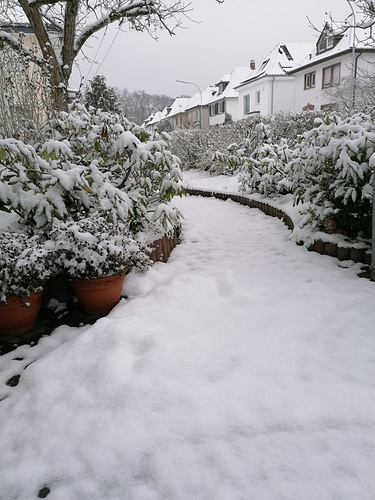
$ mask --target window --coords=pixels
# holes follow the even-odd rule
[[[314,72],[310,72],[312,73],[305,74],[304,81],[304,89],[308,89],[316,87],[315,86],[316,73]]]
[[[225,101],[223,100],[221,101],[216,103],[209,106],[209,115],[211,116],[215,116],[217,115],[225,112]]]
[[[260,104],[260,90],[259,90],[255,92],[255,104]]]
[[[334,44],[334,37],[332,36],[324,36],[326,37],[322,37],[318,42],[317,47],[317,52],[320,53],[330,49],[333,48]]]
[[[318,42],[318,53],[325,51],[326,47],[326,41],[324,38],[322,39]]]
[[[340,64],[335,64],[335,65],[324,68],[323,71],[322,88],[330,87],[330,86],[339,84],[340,80]]]
[[[250,113],[250,95],[245,95],[243,98],[243,111],[244,115]]]
[[[220,82],[218,88],[219,86],[219,94],[223,92],[226,88],[227,87],[229,82]]]

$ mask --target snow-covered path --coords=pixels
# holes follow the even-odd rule
[[[0,405],[0,498],[30,500],[46,485],[51,491],[47,499],[222,500],[372,500],[375,496],[375,284],[358,278],[353,270],[340,268],[336,259],[311,253],[289,241],[287,228],[278,220],[232,202],[190,197],[175,202],[185,215],[183,243],[174,250],[167,264],[158,263],[144,275],[131,274],[126,278],[125,289],[127,296],[107,317],[80,329],[61,327],[35,347],[23,347],[0,359],[0,383],[31,361],[38,360],[26,368],[17,387],[0,386],[4,399]]]

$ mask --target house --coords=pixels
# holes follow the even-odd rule
[[[186,106],[186,128],[208,128],[210,125],[210,119],[209,104],[211,101],[213,96],[217,94],[218,90],[217,86],[209,86],[202,92],[197,93],[191,97]]]
[[[254,114],[267,115],[271,115],[280,111],[292,111],[294,104],[294,77],[289,72],[298,62],[302,60],[311,49],[311,44],[301,43],[279,43],[274,48],[267,56],[257,68],[253,60],[251,64],[252,71],[248,78],[239,83],[234,89],[238,94],[238,99],[237,103],[238,109],[237,113],[238,119],[245,118]]]
[[[186,128],[185,124],[186,120],[186,116],[185,112],[187,103],[192,99],[188,97],[177,97],[171,105],[162,110],[151,114],[144,122],[142,126],[146,128],[149,132],[157,129],[167,130],[167,131]]]
[[[215,85],[218,89],[208,102],[209,110],[209,125],[211,126],[224,124],[229,115],[233,121],[239,120],[238,111],[238,93],[236,88],[242,81],[247,79],[253,70],[248,67],[237,67],[229,74],[224,75]]]
[[[198,92],[189,98],[181,97],[175,99],[166,117],[170,120],[172,130],[181,130],[195,128],[208,128],[209,124],[209,112],[208,103],[218,90],[216,87],[209,86],[202,92]]]
[[[316,110],[335,109],[338,104],[335,97],[330,94],[329,89],[335,86],[343,84],[351,79],[353,66],[353,79],[359,78],[369,73],[374,75],[375,49],[366,43],[367,35],[365,31],[352,28],[343,33],[336,33],[327,23],[319,36],[316,44],[306,57],[302,60],[289,71],[289,75],[294,76],[294,111],[299,112],[305,109]],[[348,90],[348,101],[351,101],[350,91]],[[351,64],[354,59],[354,66]]]
[[[191,98],[189,97],[177,97],[170,107],[170,109],[167,115],[171,126],[171,130],[177,130],[186,128],[186,118],[185,113],[186,107]]]

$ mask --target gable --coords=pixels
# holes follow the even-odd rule
[[[335,34],[332,28],[326,22],[326,24],[321,33],[317,41],[316,46],[316,54],[320,54],[327,51],[331,50],[336,47],[336,46],[340,41],[344,35],[339,34]]]

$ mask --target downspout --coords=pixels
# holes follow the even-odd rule
[[[353,86],[353,103],[355,102],[356,86],[355,84],[357,76],[358,62],[359,57],[363,56],[362,55],[362,52],[359,52],[355,59],[354,73]]]
[[[272,77],[271,92],[271,115],[273,115],[274,107],[274,86],[275,76]]]

